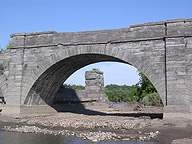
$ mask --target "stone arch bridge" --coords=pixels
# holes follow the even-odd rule
[[[30,109],[38,113],[52,110],[52,108],[48,106],[53,103],[54,97],[62,84],[69,76],[79,69],[87,65],[98,62],[110,61],[126,63],[132,65],[145,74],[154,85],[163,101],[166,111],[179,111],[192,112],[192,23],[192,19],[179,19],[175,20],[168,20],[166,21],[132,25],[128,28],[108,30],[80,32],[70,32],[58,33],[53,31],[47,32],[24,33],[12,34],[12,47],[8,50],[2,50],[0,54],[1,73],[0,78],[0,94],[4,96],[8,104],[3,106],[5,110],[15,109],[14,113],[24,113],[29,112]]]

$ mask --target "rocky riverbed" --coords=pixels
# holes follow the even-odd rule
[[[34,126],[21,126],[15,125],[17,126],[4,126],[3,130],[14,132],[25,133],[37,133],[46,134],[57,135],[74,136],[80,137],[84,139],[85,140],[87,139],[92,141],[93,142],[105,141],[114,140],[133,141],[137,140],[138,141],[148,141],[157,137],[158,134],[160,134],[159,131],[147,133],[144,133],[147,135],[142,137],[143,136],[137,137],[138,136],[133,137],[123,138],[119,135],[121,134],[118,135],[114,132],[100,132],[102,131],[94,132],[76,132],[68,130],[53,130],[45,128],[42,128]]]
[[[134,115],[133,112],[118,111],[119,113],[116,111],[105,111],[105,115],[100,115],[69,113],[60,113],[49,115],[30,115],[8,116],[0,115],[1,120],[0,123],[0,129],[2,130],[23,133],[36,133],[56,135],[74,136],[82,138],[85,140],[90,140],[95,143],[101,141],[150,141],[165,144],[170,144],[174,139],[179,139],[186,138],[189,142],[192,131],[192,118],[190,114],[165,114],[163,119],[156,118],[152,119],[144,114],[136,111]],[[174,143],[178,140],[172,142]],[[182,133],[179,132],[182,131]]]
[[[142,129],[153,124],[155,121],[159,121],[161,119],[156,119],[152,121],[147,117],[138,118],[122,116],[113,116],[107,115],[103,116],[97,115],[89,115],[70,113],[60,113],[52,115],[22,115],[14,117],[16,123],[12,125],[5,125],[2,130],[8,131],[24,133],[37,133],[57,135],[74,136],[81,137],[81,138],[90,140],[93,142],[106,141],[113,140],[118,141],[116,140],[131,141],[146,141],[155,140],[157,136],[161,132],[157,131],[153,131],[146,133],[142,133]]]

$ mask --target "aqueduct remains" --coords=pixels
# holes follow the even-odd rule
[[[17,110],[16,113],[25,113],[30,110],[40,112],[50,111],[53,109],[48,105],[51,105],[54,99],[54,97],[65,80],[72,74],[79,69],[87,65],[98,62],[110,61],[126,63],[132,65],[145,74],[154,85],[163,101],[164,105],[166,111],[187,112],[192,112],[192,27],[192,19],[179,19],[175,20],[168,20],[166,21],[132,25],[128,28],[109,30],[81,32],[70,32],[58,33],[53,31],[47,32],[24,33],[12,34],[12,47],[8,50],[2,50],[0,54],[0,63],[3,67],[0,77],[0,94],[5,97],[7,103],[4,107],[6,110],[13,109]]]

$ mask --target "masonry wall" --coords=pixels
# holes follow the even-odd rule
[[[1,70],[0,77],[0,96],[2,96],[7,97],[8,93],[8,84],[9,68],[9,63],[10,53],[8,51],[2,50],[0,52],[0,62],[1,68],[0,72]]]
[[[192,77],[191,68],[192,64],[191,57],[192,52],[191,45],[192,28],[192,24],[191,20],[189,20],[184,21],[168,21],[167,23],[166,46],[166,58],[167,78],[167,97],[168,95],[167,104],[170,105],[187,105],[191,104],[192,97],[191,92],[192,87],[191,82],[191,75]]]
[[[186,95],[187,103],[188,105],[192,105],[192,39],[190,36],[189,38],[185,38],[186,55]]]

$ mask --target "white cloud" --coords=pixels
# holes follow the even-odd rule
[[[92,68],[97,68],[104,72],[104,81],[105,85],[112,84],[124,85],[124,84],[128,85],[132,85],[137,83],[139,80],[137,69],[127,64],[115,62],[102,62],[100,63],[92,64],[85,67],[77,71],[67,79],[65,83],[69,84],[84,85],[85,85],[85,71],[90,70],[94,69]]]

